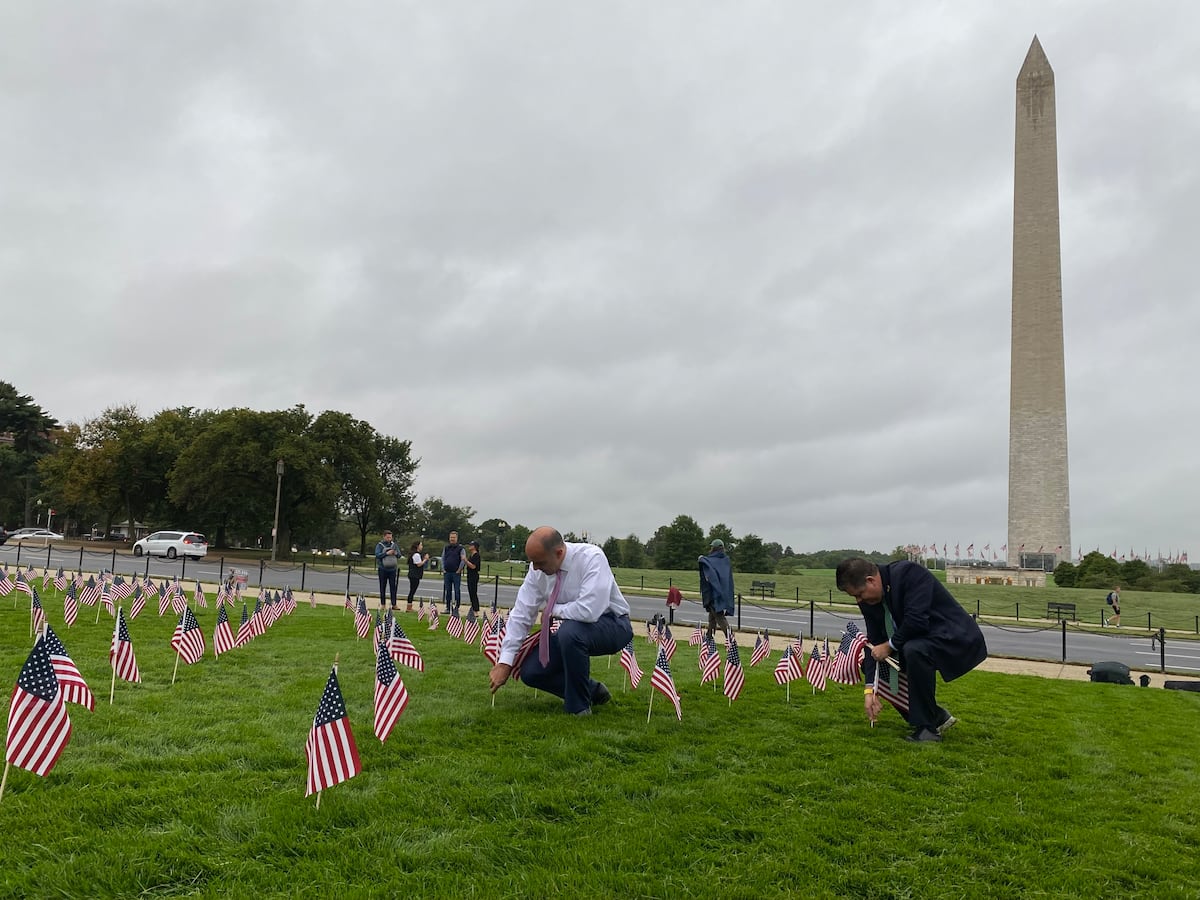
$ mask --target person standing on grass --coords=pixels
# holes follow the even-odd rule
[[[903,560],[879,566],[857,556],[842,561],[836,569],[836,587],[855,599],[863,616],[869,641],[864,666],[866,681],[864,708],[869,719],[874,722],[882,705],[872,689],[876,668],[890,659],[898,660],[900,670],[907,675],[909,711],[905,717],[914,730],[905,739],[916,742],[937,742],[958,720],[936,703],[936,673],[940,672],[947,683],[978,666],[988,656],[985,639],[976,622],[959,604],[942,584],[924,566]]]
[[[443,550],[442,557],[443,583],[443,596],[446,614],[451,614],[451,595],[453,595],[453,610],[456,614],[461,603],[461,573],[465,565],[466,556],[463,548],[458,542],[458,534],[455,530],[449,534],[449,539]]]
[[[1111,609],[1110,614],[1107,618],[1107,623],[1116,627],[1120,627],[1120,617],[1121,613],[1120,604],[1120,587],[1115,584],[1113,588],[1106,597],[1106,602]]]
[[[590,657],[616,654],[632,640],[633,633],[629,617],[629,606],[621,593],[602,549],[588,543],[566,543],[558,530],[542,525],[529,536],[525,549],[530,566],[511,610],[498,662],[488,676],[493,694],[508,681],[519,649],[539,611],[543,607],[539,646],[526,657],[519,675],[526,685],[562,697],[564,711],[576,715],[591,715],[592,707],[606,704],[612,697],[606,686],[590,677]],[[551,620],[559,619],[557,631],[550,633]]]
[[[465,562],[468,591],[470,603],[470,611],[468,615],[468,621],[474,621],[480,610],[478,594],[481,561],[480,544],[478,540],[472,540],[469,544],[469,549],[466,556]]]
[[[384,612],[387,592],[390,588],[391,610],[396,610],[398,582],[399,549],[393,540],[392,530],[385,530],[382,539],[375,548],[375,554],[380,590],[380,612]]]
[[[726,554],[723,540],[716,539],[711,542],[709,554],[699,557],[700,585],[702,604],[708,615],[707,637],[712,638],[715,628],[719,627],[722,632],[727,634],[729,629],[726,616],[734,614],[734,589],[731,562]]]
[[[408,557],[408,570],[409,590],[407,598],[407,612],[413,612],[413,601],[423,576],[425,569],[429,562],[430,558],[429,554],[423,552],[423,543],[418,540],[411,545]]]

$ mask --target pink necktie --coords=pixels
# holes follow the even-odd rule
[[[554,607],[562,587],[563,574],[561,570],[557,573],[555,585],[542,615],[542,625],[539,637],[539,661],[543,666],[547,666],[549,662],[549,643],[551,618]]]

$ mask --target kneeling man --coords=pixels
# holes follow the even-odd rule
[[[987,656],[986,640],[974,619],[961,607],[942,583],[923,566],[905,560],[879,566],[860,557],[843,560],[836,569],[836,587],[856,599],[864,618],[868,643],[864,667],[867,683],[864,712],[873,722],[879,711],[881,702],[872,690],[876,666],[894,656],[907,676],[909,711],[906,717],[913,730],[906,740],[919,742],[940,741],[942,733],[957,721],[935,702],[936,672],[948,683],[979,665]]]
[[[510,677],[515,657],[543,605],[541,638],[536,652],[531,652],[521,667],[520,678],[529,686],[562,697],[567,714],[590,715],[592,706],[604,705],[612,696],[603,684],[590,678],[590,657],[618,653],[632,638],[628,604],[618,588],[605,555],[599,547],[585,543],[565,543],[559,531],[543,525],[531,533],[525,548],[530,567],[510,614],[498,664],[490,672],[491,692],[498,690]],[[556,633],[550,634],[551,618],[560,620]]]

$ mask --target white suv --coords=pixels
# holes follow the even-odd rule
[[[133,548],[134,555],[139,557],[143,555],[162,556],[172,559],[181,556],[199,559],[207,555],[208,545],[205,535],[194,532],[171,531],[158,531],[134,543]]]

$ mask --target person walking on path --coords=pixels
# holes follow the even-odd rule
[[[726,616],[734,614],[734,589],[731,562],[726,554],[723,540],[716,539],[711,542],[709,554],[699,557],[700,584],[702,604],[708,615],[707,637],[712,638],[715,628],[719,627],[722,633],[727,633],[729,628]]]

